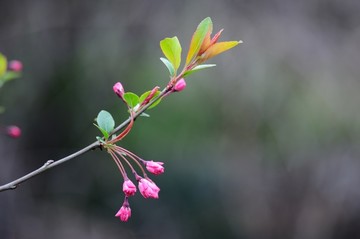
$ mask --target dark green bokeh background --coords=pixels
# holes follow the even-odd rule
[[[79,1],[1,0],[0,5],[0,51],[12,59],[23,60],[24,76],[1,89],[0,102],[8,109],[1,117],[1,125],[18,124],[24,131],[19,141],[0,136],[0,183],[5,183],[38,167],[48,160],[61,158],[94,141],[98,131],[91,123],[101,109],[111,111],[119,123],[127,117],[125,108],[112,91],[112,85],[119,80],[127,90],[140,93],[156,85],[163,86],[167,83],[167,71],[160,61],[159,40],[177,35],[185,53],[196,25],[207,16],[212,17],[215,31],[225,27],[222,40],[244,40],[244,44],[210,61],[218,67],[199,72],[188,79],[186,91],[171,96],[150,112],[151,119],[138,119],[130,135],[121,144],[146,159],[165,162],[166,173],[153,179],[161,187],[160,200],[145,200],[139,195],[131,198],[132,218],[126,224],[113,217],[122,203],[121,176],[106,152],[93,151],[22,184],[17,190],[0,193],[0,238],[88,238],[284,238],[307,239],[360,238],[360,161],[359,157],[360,129],[359,117],[360,87],[360,4],[357,0],[253,1],[232,0],[172,1],[157,0],[137,1]]]

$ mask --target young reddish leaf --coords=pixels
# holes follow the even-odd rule
[[[7,68],[7,61],[6,57],[2,54],[0,52],[0,76],[1,76],[6,72]]]
[[[242,43],[242,41],[229,41],[227,42],[220,42],[213,45],[208,48],[204,54],[203,57],[202,61],[205,61],[217,55],[234,47],[240,43]]]
[[[148,91],[144,93],[140,96],[140,98],[139,103],[141,104],[149,95],[151,92],[152,91]],[[160,97],[158,100],[156,100],[151,106],[150,105],[148,109],[154,108],[156,106],[160,103],[161,99]],[[157,91],[152,98],[153,98],[157,97],[160,93],[160,91]]]
[[[217,65],[215,64],[201,64],[203,65],[199,65],[195,67],[191,70],[187,71],[184,73],[184,77],[186,77],[195,72],[203,69],[214,67]]]
[[[186,60],[186,65],[188,65],[191,61],[198,53],[207,34],[210,36],[212,29],[213,26],[212,21],[210,17],[208,17],[201,21],[193,35],[190,45],[188,53]]]
[[[179,68],[181,61],[181,53],[182,49],[179,41],[177,37],[174,37],[170,38],[166,38],[161,41],[160,42],[160,47],[164,54],[167,58],[172,64],[175,69],[175,71]]]
[[[212,31],[209,31],[205,36],[205,37],[197,55],[201,55],[202,53],[206,51],[206,50],[211,44],[211,38],[210,38]]]
[[[170,61],[168,59],[161,57],[160,59],[165,65],[169,71],[171,77],[175,76],[175,71],[174,67]]]

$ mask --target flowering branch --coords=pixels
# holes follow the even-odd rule
[[[103,147],[99,141],[95,141],[87,146],[72,154],[60,159],[55,161],[53,160],[48,160],[44,165],[33,171],[21,177],[1,186],[0,187],[0,192],[10,190],[16,189],[20,184],[40,174],[51,168],[58,166],[62,164],[86,153],[97,148]],[[166,87],[159,96],[155,98],[150,102],[146,105],[134,115],[134,120],[141,114],[157,100],[163,96],[167,91]],[[116,127],[112,133],[113,134],[117,133],[125,127],[130,123],[130,117],[117,127]]]
[[[173,93],[183,91],[186,87],[186,83],[185,78],[197,71],[215,66],[215,64],[202,64],[207,60],[238,45],[242,41],[235,41],[217,42],[223,30],[221,30],[211,38],[213,27],[211,19],[207,17],[200,23],[195,31],[191,40],[185,63],[182,70],[177,73],[181,63],[181,57],[182,47],[177,37],[167,38],[160,41],[160,47],[165,57],[160,59],[165,65],[169,71],[170,79],[166,87],[161,92],[157,86],[139,96],[132,92],[126,92],[119,81],[113,87],[114,91],[127,107],[130,117],[117,127],[115,129],[115,122],[112,116],[109,112],[102,110],[99,113],[94,124],[100,131],[103,136],[97,137],[97,141],[70,155],[56,161],[51,160],[47,161],[44,165],[28,174],[0,187],[0,192],[11,189],[15,189],[19,184],[28,180],[33,177],[42,173],[47,170],[77,157],[91,150],[98,148],[105,149],[107,153],[111,156],[123,178],[123,192],[125,197],[122,206],[115,216],[120,218],[121,221],[127,221],[131,216],[131,211],[129,201],[129,197],[135,195],[137,189],[135,185],[128,176],[126,166],[130,170],[134,178],[138,183],[138,188],[141,195],[145,198],[151,198],[155,199],[159,198],[160,188],[151,180],[146,171],[154,175],[159,175],[165,172],[164,163],[145,160],[128,150],[121,147],[116,144],[127,136],[133,127],[135,119],[140,116],[148,116],[145,111],[158,105],[163,98]]]

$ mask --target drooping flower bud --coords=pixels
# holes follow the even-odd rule
[[[160,188],[153,182],[148,179],[142,178],[139,181],[139,185],[138,185],[140,193],[142,194],[144,198],[152,198],[156,199],[159,198],[158,194],[160,190]]]
[[[186,80],[185,82],[184,78],[182,78],[178,81],[177,81],[174,87],[174,91],[180,92],[181,91],[185,89],[186,87]]]
[[[128,202],[127,198],[126,197],[125,200],[122,206],[116,214],[115,217],[119,217],[121,221],[125,222],[128,221],[128,220],[131,216],[131,209]]]
[[[123,98],[123,96],[125,92],[124,93],[124,89],[121,83],[119,82],[118,81],[115,85],[114,83],[113,90],[122,100]]]
[[[124,192],[126,196],[132,196],[136,193],[137,189],[136,191],[136,186],[134,184],[131,180],[128,179],[124,181],[123,186],[123,192]]]
[[[17,138],[21,136],[21,130],[18,126],[14,126],[14,125],[12,126],[8,126],[6,129],[7,135],[13,138]]]
[[[161,162],[147,161],[145,162],[146,166],[146,167],[149,172],[154,174],[157,175],[164,173],[164,167],[162,165],[165,163]]]
[[[13,71],[18,72],[22,71],[23,66],[21,61],[15,60],[13,60],[9,62],[9,70]]]

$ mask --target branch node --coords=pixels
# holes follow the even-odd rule
[[[53,163],[54,163],[54,160],[48,160],[45,164],[44,166],[48,166]]]

